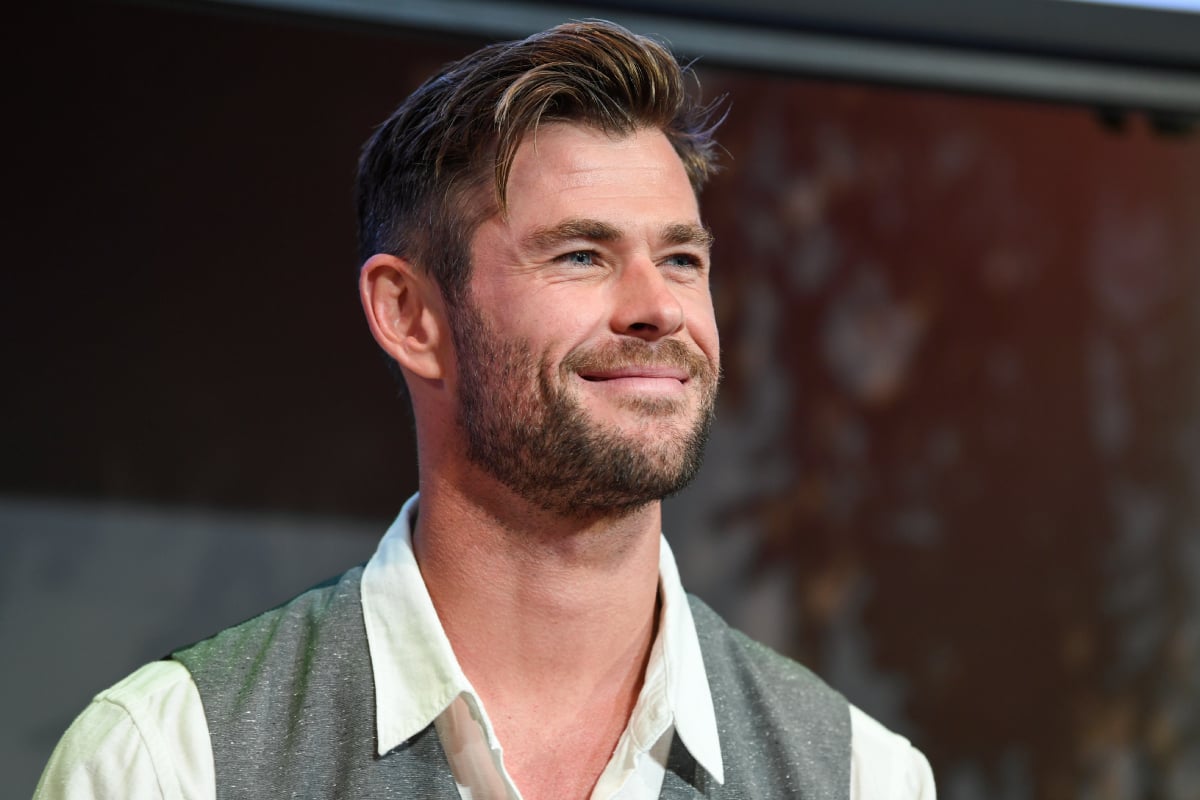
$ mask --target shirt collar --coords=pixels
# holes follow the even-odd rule
[[[663,607],[660,629],[667,684],[667,695],[674,721],[675,731],[694,759],[719,783],[724,783],[723,765],[717,723],[699,641],[688,598],[682,586],[673,554],[664,536],[660,544],[660,589]]]
[[[424,730],[463,692],[475,694],[459,664],[438,618],[417,564],[412,545],[411,532],[417,509],[418,495],[413,495],[405,504],[364,569],[361,586],[361,599],[375,685],[377,750],[383,755]]]
[[[415,495],[406,502],[363,571],[361,599],[375,685],[377,751],[382,756],[425,729],[462,693],[478,704],[478,697],[460,666],[438,618],[415,559],[411,539],[419,495]],[[678,736],[696,761],[721,784],[724,780],[718,730],[703,659],[688,599],[683,589],[672,553],[664,537],[660,543],[660,591],[662,603],[659,639],[652,651],[652,661],[661,654],[666,686],[665,697]],[[650,663],[647,676],[659,667]]]

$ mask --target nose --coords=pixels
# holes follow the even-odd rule
[[[657,265],[647,258],[637,258],[625,266],[618,280],[616,304],[612,320],[612,329],[618,334],[637,337],[647,341],[652,341],[674,334],[682,328],[684,323],[684,313],[683,308],[671,285]]]

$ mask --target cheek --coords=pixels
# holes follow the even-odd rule
[[[500,326],[532,341],[551,338],[569,339],[572,335],[588,331],[599,325],[603,316],[603,309],[609,300],[589,287],[528,281],[523,283],[514,281],[486,287],[479,305],[486,303],[490,317]]]
[[[559,364],[574,351],[590,346],[604,328],[600,321],[600,315],[585,302],[561,299],[533,308],[527,308],[523,311],[513,308],[502,316],[502,323],[510,336],[522,342],[538,363],[541,368],[553,370],[553,365]]]
[[[603,337],[609,329],[606,301],[593,294],[564,292],[552,297],[547,297],[544,304],[539,309],[533,325],[524,329],[536,340],[543,343],[543,348],[553,357],[561,357],[568,352],[580,347],[585,347]]]

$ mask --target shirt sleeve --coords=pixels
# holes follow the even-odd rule
[[[851,706],[852,751],[851,756],[851,800],[936,800],[936,791],[931,769],[925,756],[903,737],[891,732],[856,707]]]
[[[179,662],[165,661],[146,665],[115,686],[97,696],[72,724],[55,748],[35,791],[34,800],[212,800],[215,796],[215,781],[210,739],[199,694],[187,670]]]

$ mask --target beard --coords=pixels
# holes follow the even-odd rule
[[[637,339],[619,340],[601,347],[571,352],[555,369],[544,355],[538,359],[527,342],[503,338],[490,327],[468,296],[456,304],[450,316],[459,367],[458,422],[466,437],[467,458],[522,498],[545,511],[573,518],[626,514],[680,490],[696,476],[713,419],[719,371],[708,359],[678,340],[668,339],[653,344]],[[687,420],[688,399],[635,396],[619,404],[637,418],[634,434],[592,419],[569,388],[577,373],[626,366],[668,365],[684,369],[701,390],[698,407]]]

